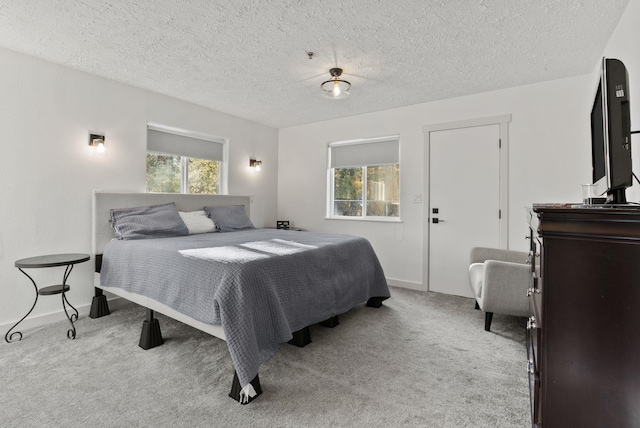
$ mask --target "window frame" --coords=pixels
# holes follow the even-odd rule
[[[400,168],[401,162],[400,139],[400,135],[392,135],[390,136],[331,142],[327,144],[327,188],[326,214],[325,219],[330,220],[366,221],[383,222],[402,222],[402,217],[401,202],[402,198],[401,189],[401,177]],[[395,163],[391,164],[365,164],[349,167],[338,167],[341,168],[362,168],[362,215],[358,216],[346,216],[334,214],[335,196],[335,167],[332,166],[332,148],[341,147],[349,145],[362,145],[383,142],[385,141],[397,141],[398,147],[398,196],[398,217],[384,216],[370,216],[366,215],[368,202],[367,168],[372,167],[388,165],[396,165]]]
[[[189,184],[188,165],[189,159],[201,159],[219,162],[218,175],[218,194],[223,195],[228,194],[228,166],[229,140],[226,138],[189,130],[172,127],[156,123],[147,123],[147,147],[145,153],[145,159],[147,153],[153,153],[168,156],[180,156],[180,194],[189,194]],[[192,157],[188,156],[176,149],[173,153],[157,150],[149,149],[149,130],[190,138],[207,141],[222,145],[222,160],[203,157]],[[156,193],[154,192],[149,192],[145,189],[146,193]]]

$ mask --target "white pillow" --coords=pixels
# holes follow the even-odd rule
[[[179,212],[180,216],[186,225],[189,231],[190,235],[196,234],[207,233],[216,231],[216,227],[213,221],[206,214],[204,210],[199,211],[185,212]]]

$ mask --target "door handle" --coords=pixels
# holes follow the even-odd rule
[[[445,222],[445,220],[437,218],[432,218],[432,223],[436,224],[438,223]]]

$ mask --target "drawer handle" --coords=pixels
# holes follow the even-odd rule
[[[526,264],[528,264],[532,263],[532,259],[538,258],[540,257],[540,253],[538,252],[530,251],[527,255],[527,257],[525,261]]]
[[[535,374],[535,370],[534,363],[533,359],[529,359],[527,362],[527,372],[530,374]]]
[[[533,295],[534,293],[536,294],[540,294],[540,289],[535,287],[531,288],[528,288],[527,291],[526,296],[529,297]],[[538,286],[537,285],[537,278],[534,278],[534,285]]]
[[[532,316],[528,319],[526,329],[529,330],[531,330],[537,328],[537,324],[535,318],[535,316]]]

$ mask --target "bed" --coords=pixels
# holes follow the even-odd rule
[[[110,313],[104,291],[117,295],[147,308],[147,318],[144,322],[139,345],[146,350],[162,344],[160,328],[154,310],[226,341],[235,370],[230,396],[245,405],[262,392],[257,371],[260,365],[272,357],[287,342],[301,347],[310,342],[308,326],[317,323],[330,327],[338,325],[338,316],[360,303],[377,308],[390,295],[383,272],[375,253],[366,239],[353,236],[271,229],[257,229],[247,226],[251,198],[245,196],[113,193],[93,192],[93,251],[96,256],[95,295],[90,315],[93,319]],[[115,228],[121,238],[122,224],[119,215],[137,207],[155,207],[166,205],[176,205],[168,211],[195,212],[207,207],[209,216],[216,219],[217,228],[230,231],[184,235],[182,230],[175,236],[147,239],[115,239],[112,215]],[[227,216],[239,210],[244,219],[227,229]]]

